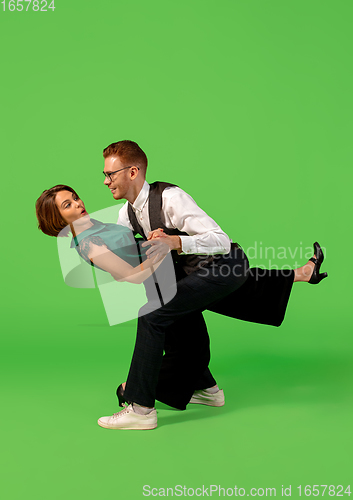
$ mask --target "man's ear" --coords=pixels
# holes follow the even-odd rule
[[[131,178],[135,179],[137,176],[139,172],[139,171],[138,167],[134,166],[133,165],[130,171]]]

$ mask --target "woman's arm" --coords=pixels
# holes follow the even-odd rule
[[[88,258],[96,265],[105,271],[109,272],[116,281],[126,281],[131,283],[140,284],[148,278],[158,267],[170,249],[165,246],[161,246],[161,257],[163,253],[163,257],[155,265],[153,259],[146,259],[141,265],[134,267],[132,266],[116,255],[105,246],[101,246],[91,243],[90,244],[88,254]]]

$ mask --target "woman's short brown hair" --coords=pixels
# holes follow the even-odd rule
[[[48,235],[57,237],[62,230],[69,225],[63,219],[55,202],[56,194],[61,191],[69,191],[77,196],[78,196],[75,190],[66,185],[57,185],[43,192],[36,202],[36,214],[38,221],[38,228],[44,233]],[[69,234],[62,234],[66,236]]]

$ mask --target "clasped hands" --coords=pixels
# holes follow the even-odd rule
[[[148,234],[147,241],[143,242],[141,247],[151,246],[146,252],[147,258],[152,259],[152,263],[154,264],[158,262],[164,258],[171,250],[177,250],[179,254],[182,250],[181,245],[181,238],[177,235],[168,235],[164,233],[163,229],[159,228],[156,230],[150,231]]]

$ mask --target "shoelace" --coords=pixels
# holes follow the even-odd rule
[[[124,409],[118,412],[113,414],[114,419],[115,418],[119,418],[121,416],[126,414],[130,412],[130,408],[128,408],[132,405],[126,405]]]

